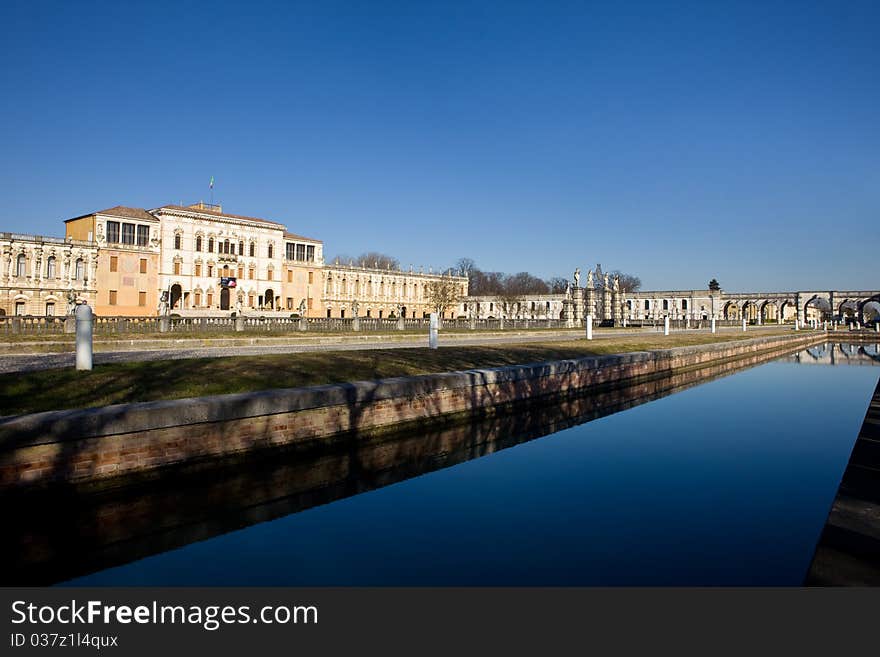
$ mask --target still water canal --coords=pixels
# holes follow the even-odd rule
[[[880,373],[876,345],[821,347],[690,387],[647,395],[625,403],[617,396],[607,415],[597,408],[581,414],[587,421],[557,431],[559,417],[518,419],[503,430],[520,438],[496,437],[495,447],[476,447],[476,433],[424,438],[434,451],[419,451],[421,435],[383,445],[355,458],[363,472],[352,471],[352,453],[345,456],[346,475],[335,491],[332,472],[343,466],[323,456],[307,472],[326,472],[311,491],[286,487],[306,470],[273,470],[215,485],[236,494],[204,493],[211,485],[173,492],[178,505],[205,495],[197,520],[179,520],[174,541],[158,535],[127,553],[124,543],[101,547],[113,556],[84,568],[101,570],[66,581],[75,585],[801,585]],[[182,513],[167,501],[155,503],[152,521],[158,525],[166,514]],[[546,435],[530,423],[546,422]]]

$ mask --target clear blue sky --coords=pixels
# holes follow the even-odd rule
[[[875,287],[880,285],[880,3],[661,2],[445,2],[173,3],[6,2],[0,8],[3,101],[0,105],[1,230],[60,235],[64,218],[119,204],[151,208],[169,202],[208,200],[208,179],[216,178],[215,198],[228,211],[280,220],[297,233],[324,239],[328,255],[378,250],[397,256],[405,264],[445,266],[466,255],[485,270],[530,271],[545,278],[595,266],[636,273],[648,289],[702,287],[713,275],[729,290]]]

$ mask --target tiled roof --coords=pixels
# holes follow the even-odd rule
[[[304,241],[319,243],[323,243],[322,240],[319,240],[302,236],[288,232],[284,232],[284,239]]]
[[[140,208],[134,208],[121,205],[95,212],[91,212],[65,221],[68,221],[98,214],[118,217],[152,221],[157,221],[155,217],[145,210]]]
[[[250,221],[265,223],[284,227],[284,225],[278,222],[254,217],[232,214],[223,212],[219,212],[207,209],[190,207],[177,205],[164,205],[156,210],[161,210],[165,209],[206,214],[226,218],[240,219]]]

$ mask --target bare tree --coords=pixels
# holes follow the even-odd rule
[[[560,277],[553,277],[546,282],[548,286],[551,294],[561,294],[565,292],[568,288],[569,282],[566,278]]]
[[[522,272],[505,277],[504,286],[506,292],[519,296],[534,295],[540,295],[549,293],[549,287],[545,281],[532,275],[527,272]]]
[[[444,276],[439,279],[429,282],[427,286],[427,297],[429,305],[442,315],[447,309],[452,308],[459,303],[461,296],[461,283],[450,277]]]
[[[472,272],[473,272],[477,269],[476,264],[471,258],[460,258],[456,263],[452,269],[454,270],[454,275],[470,278]]]
[[[624,273],[618,270],[616,270],[610,273],[612,281],[616,275],[619,279],[619,283],[621,292],[633,292],[638,291],[641,287],[641,282],[640,277]]]

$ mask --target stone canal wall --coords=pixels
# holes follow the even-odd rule
[[[813,333],[660,350],[477,370],[179,400],[119,405],[102,408],[51,412],[0,419],[0,489],[56,483],[93,483],[114,478],[148,474],[167,467],[236,455],[267,447],[296,445],[357,432],[385,431],[446,416],[483,412],[495,406],[578,392],[594,387],[620,384],[734,359],[765,355],[769,358],[826,340],[825,334]]]

